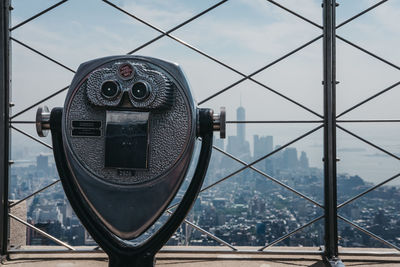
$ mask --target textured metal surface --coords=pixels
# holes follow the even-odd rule
[[[114,106],[117,102],[110,103],[106,101],[102,103],[96,99],[101,97],[98,92],[103,80],[118,79],[116,71],[120,62],[111,64],[112,67],[106,66],[94,71],[89,77],[87,82],[85,82],[71,94],[71,99],[65,100],[71,104],[66,108],[67,112],[67,138],[73,152],[84,167],[96,176],[109,182],[125,184],[133,184],[146,182],[156,178],[168,171],[180,158],[183,154],[189,142],[192,122],[191,113],[189,102],[181,88],[174,86],[175,94],[175,103],[170,109],[151,112],[150,121],[150,139],[149,166],[148,170],[142,171],[135,171],[135,175],[130,175],[130,172],[125,175],[118,175],[118,169],[104,168],[105,140],[104,134],[106,122],[105,109],[100,106],[105,105],[109,105]],[[71,135],[73,120],[96,120],[102,122],[102,137],[79,137]],[[145,79],[145,77],[141,77],[145,65],[136,63],[129,61],[136,67],[141,65],[140,69],[136,68],[137,72],[141,76],[130,80],[121,82],[121,86],[125,88],[130,88],[135,79]],[[159,97],[154,97],[150,108],[156,108],[162,105],[164,94]],[[150,72],[150,67],[146,66],[147,72]],[[167,86],[165,82],[159,86]],[[95,78],[100,81],[94,81]],[[91,103],[95,102],[96,106]]]
[[[152,266],[154,256],[175,232],[187,215],[197,196],[204,180],[212,149],[212,109],[199,109],[199,114],[202,142],[201,149],[195,172],[180,204],[172,215],[158,231],[142,244],[135,244],[131,242],[125,242],[119,238],[130,240],[141,233],[155,221],[149,216],[156,216],[156,212],[166,210],[158,204],[167,205],[169,200],[165,201],[161,198],[168,196],[173,197],[174,191],[168,189],[181,181],[189,164],[187,163],[180,164],[180,169],[176,168],[164,179],[147,187],[115,186],[91,179],[84,170],[80,169],[76,161],[70,160],[70,151],[64,149],[64,134],[65,124],[63,108],[54,108],[51,113],[51,128],[55,159],[62,183],[71,205],[85,227],[93,237],[109,256],[109,266],[148,266]],[[97,217],[96,214],[111,216],[113,228],[106,228],[108,221]],[[98,203],[91,203],[85,198],[91,194],[85,194],[85,190],[97,193],[91,198]],[[160,194],[150,191],[166,191],[168,194]],[[122,230],[124,235],[120,235],[112,229]],[[102,207],[110,210],[105,210],[98,212]],[[128,197],[120,195],[128,193]],[[100,62],[108,59],[99,59]],[[86,180],[87,184],[82,183]]]
[[[121,104],[122,97],[126,94],[128,95],[131,103],[135,108],[156,109],[162,109],[169,108],[173,105],[174,89],[170,80],[166,75],[155,66],[151,66],[136,61],[127,60],[120,62],[118,61],[102,67],[92,72],[87,79],[86,91],[89,101],[96,106],[101,106],[114,107]],[[129,92],[134,84],[139,81],[143,81],[149,84],[151,89],[149,97],[142,101],[136,101]],[[103,82],[108,80],[115,81],[120,85],[121,91],[114,99],[105,99],[101,94],[99,89]],[[119,67],[124,64],[131,64],[134,70],[133,77],[129,79],[123,79],[118,75]]]
[[[57,159],[57,153],[63,153],[62,160],[67,162],[69,168],[60,173],[64,188],[71,186],[77,192],[80,205],[85,205],[85,212],[94,218],[94,223],[105,227],[120,238],[127,240],[135,238],[145,231],[162,213],[175,195],[185,176],[189,165],[193,150],[196,130],[196,115],[194,103],[185,78],[178,65],[160,60],[146,57],[126,56],[114,56],[91,61],[81,64],[73,80],[66,98],[62,114],[62,134],[63,152],[54,151]],[[174,84],[171,88],[175,90],[173,105],[167,109],[165,107],[144,109],[131,106],[124,96],[118,107],[110,106],[105,102],[105,106],[95,105],[88,99],[87,79],[97,70],[115,65],[115,71],[121,63],[128,63],[133,66],[142,65],[148,70],[160,71]],[[144,170],[134,170],[105,167],[106,114],[112,111],[115,117],[120,111],[121,114],[143,112],[150,115],[148,169]],[[101,136],[80,137],[72,135],[73,121],[101,122]],[[118,80],[118,73],[114,71],[113,76],[109,73],[105,79],[110,80]],[[101,81],[96,85],[101,86],[103,77],[98,77]],[[91,91],[97,89],[92,85]],[[54,138],[54,130],[52,125],[52,133]]]

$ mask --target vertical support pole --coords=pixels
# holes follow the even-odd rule
[[[333,266],[344,266],[338,258],[338,238],[337,215],[337,193],[336,144],[336,30],[335,12],[336,6],[336,0],[323,0],[323,62],[324,96],[324,196],[325,218],[325,256],[328,262]]]
[[[10,137],[9,120],[10,81],[10,35],[9,31],[10,13],[10,0],[1,0],[0,37],[1,41],[0,50],[1,55],[0,58],[0,146],[1,150],[0,155],[0,256],[2,257],[8,254],[9,225],[8,208],[8,189],[9,175],[9,141]]]

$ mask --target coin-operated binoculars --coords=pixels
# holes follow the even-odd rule
[[[153,266],[155,255],[174,233],[184,219],[199,193],[208,165],[212,147],[213,130],[220,131],[221,138],[225,138],[225,112],[222,108],[220,114],[214,114],[213,110],[196,107],[186,80],[179,65],[153,58],[136,56],[114,56],[94,60],[82,64],[76,73],[70,86],[63,108],[54,108],[51,112],[45,107],[37,109],[36,125],[38,134],[44,136],[51,131],[55,160],[64,190],[75,212],[89,233],[109,256],[109,266],[116,267],[139,266]],[[184,180],[192,157],[196,138],[201,138],[201,148],[196,168],[188,188],[175,211],[158,231],[145,241],[138,245],[132,242],[152,226],[168,207]]]

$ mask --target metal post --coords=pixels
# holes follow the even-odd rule
[[[344,266],[338,258],[338,241],[337,218],[337,190],[336,149],[336,42],[335,29],[336,25],[335,18],[336,0],[323,0],[323,45],[324,105],[324,196],[325,218],[325,255],[329,263],[333,266]]]
[[[10,57],[9,59],[10,51],[9,26],[10,18],[10,0],[2,0],[1,5],[0,31],[1,31],[0,37],[1,41],[0,49],[1,53],[0,60],[0,137],[0,146],[1,150],[0,157],[0,257],[7,255],[8,249],[9,228],[8,225],[9,220],[8,215],[8,191],[9,169],[9,114],[10,84]]]

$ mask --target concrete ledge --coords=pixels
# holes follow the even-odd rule
[[[283,267],[304,266],[321,267],[326,265],[322,259],[321,250],[315,247],[311,248],[293,247],[274,247],[262,252],[258,252],[256,247],[239,247],[239,251],[233,251],[223,247],[165,247],[157,256],[157,261],[156,266],[175,267],[198,267],[202,266],[213,267],[237,267],[241,266],[252,267]],[[5,267],[76,267],[80,266],[89,267],[96,266],[103,267],[108,267],[108,262],[107,255],[100,250],[93,251],[93,247],[78,247],[75,253],[59,247],[36,247],[30,246],[18,248],[18,251],[10,252],[10,259],[0,264]],[[389,249],[362,248],[341,248],[342,253],[341,258],[346,266],[364,266],[373,267],[378,266],[389,267],[400,266],[400,255],[397,250]]]

